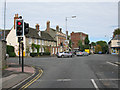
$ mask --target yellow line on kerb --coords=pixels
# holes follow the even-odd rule
[[[43,71],[41,70],[39,70],[39,74],[36,76],[30,81],[23,86],[18,90],[22,90],[21,89],[23,90],[29,86],[33,83],[38,79],[40,78],[43,73]]]

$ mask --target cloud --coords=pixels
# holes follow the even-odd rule
[[[47,19],[48,20],[50,20],[52,29],[53,28],[56,28],[56,25],[58,25],[63,28],[63,33],[66,30],[65,17],[71,17],[72,15],[76,15],[76,18],[72,19],[73,18],[68,18],[68,22],[67,26],[70,34],[73,31],[79,32],[80,31],[87,33],[90,37],[90,40],[94,40],[93,38],[99,39],[104,37],[104,35],[106,35],[111,36],[114,29],[111,26],[117,25],[118,21],[118,13],[117,8],[118,3],[116,2],[88,2],[78,2],[80,3],[72,2],[60,2],[62,3],[54,2],[49,3],[39,2],[40,3],[32,2],[26,2],[21,3],[9,2],[7,4],[7,13],[6,18],[7,22],[6,28],[10,28],[13,26],[13,22],[14,14],[18,13],[18,14],[22,15],[25,21],[30,23],[31,28],[32,27],[35,27],[35,24],[38,23],[40,24],[40,29],[45,31]],[[4,27],[2,26],[4,25],[0,26],[0,27]]]

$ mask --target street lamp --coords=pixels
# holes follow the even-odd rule
[[[76,18],[76,16],[71,16],[73,17],[66,17],[65,21],[66,19],[66,33],[67,31],[67,19],[70,18]],[[67,39],[67,33],[66,35],[66,41]]]

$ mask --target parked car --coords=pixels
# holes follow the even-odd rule
[[[84,56],[88,56],[89,54],[86,52],[84,51],[82,52]]]
[[[83,52],[81,51],[77,51],[76,54],[76,56],[83,56]]]
[[[67,57],[72,57],[73,56],[72,53],[68,52],[61,52],[57,54],[57,57],[59,58],[62,57],[60,58]]]
[[[75,54],[76,53],[72,51],[68,52],[72,54],[73,57]]]

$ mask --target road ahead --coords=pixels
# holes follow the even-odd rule
[[[118,88],[118,80],[119,82],[118,75],[118,65],[113,63],[118,61],[118,57],[117,56],[105,55],[91,55],[89,56],[84,56],[69,58],[59,58],[55,57],[43,58],[25,58],[25,64],[42,68],[44,72],[43,73],[41,77],[38,80],[28,87],[29,88],[98,88]],[[17,59],[15,58],[11,58],[10,57],[9,62],[17,62]]]

